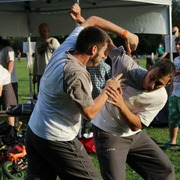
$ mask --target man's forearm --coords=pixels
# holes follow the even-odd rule
[[[122,36],[125,30],[125,29],[122,28],[118,26],[111,22],[99,17],[95,16],[92,16],[89,18],[81,24],[81,26],[86,27],[91,26],[95,26],[100,28],[108,32],[114,33],[118,35]]]

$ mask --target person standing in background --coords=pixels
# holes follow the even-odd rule
[[[17,59],[20,64],[21,56],[21,52],[18,48],[17,53]]]
[[[94,99],[101,93],[105,86],[106,85],[106,81],[111,78],[111,66],[106,63],[105,60],[101,60],[99,64],[95,67],[91,66],[87,66],[87,71],[90,73],[93,87],[92,94],[93,99]]]
[[[179,30],[180,29],[176,26],[175,25],[172,29],[172,35],[176,36],[176,37],[180,35]],[[164,58],[169,58],[170,60],[169,53],[165,51],[159,58],[160,58],[160,60]],[[177,57],[178,55],[178,53],[177,52],[173,52],[173,59]],[[173,40],[173,42],[174,42],[174,41]]]
[[[8,86],[8,88],[4,88],[9,90],[5,92],[9,94],[5,97],[7,97],[7,99],[3,101],[7,101],[6,100],[10,102],[9,104],[14,104],[12,105],[16,104],[16,100],[14,92],[12,87],[11,80],[11,76],[8,70],[6,69],[1,65],[0,66],[0,78],[1,76],[0,81],[0,98],[3,94],[3,87]]]
[[[170,137],[170,141],[167,142],[163,147],[163,149],[166,149],[170,147],[174,147],[178,144],[176,144],[178,133],[179,128],[180,124],[180,36],[177,36],[175,40],[175,46],[176,50],[179,55],[179,56],[174,59],[174,63],[176,68],[176,71],[175,76],[172,82],[171,83],[170,89],[169,106],[169,127]]]
[[[14,51],[10,45],[9,41],[5,39],[0,38],[0,64],[6,69],[7,69],[11,76],[11,81],[13,88],[15,96],[16,101],[13,101],[13,104],[9,100],[8,94],[6,92],[10,91],[7,89],[5,89],[9,87],[5,86],[3,88],[3,92],[1,102],[2,107],[3,105],[3,110],[6,110],[10,105],[17,105],[18,101],[18,81],[16,73],[15,60],[15,55]],[[15,122],[15,117],[7,117],[7,121],[6,119],[7,124],[14,126]]]
[[[45,68],[49,61],[51,57],[53,52],[60,46],[60,44],[56,38],[50,37],[49,33],[50,31],[49,27],[46,23],[42,23],[39,25],[39,29],[40,39],[36,42],[35,49],[34,57],[33,70],[33,82],[34,84],[37,83],[37,91],[39,91],[39,88],[40,80],[44,72]]]
[[[1,76],[0,81],[0,98],[3,97],[3,100],[1,98],[0,101],[8,102],[9,105],[15,105],[17,104],[16,99],[12,85],[11,80],[11,76],[8,70],[6,69],[1,65],[0,66],[0,78]],[[4,92],[3,93],[3,88],[6,91]]]
[[[10,44],[9,40],[6,39],[2,39],[2,42],[0,39],[0,64],[10,72],[11,76],[11,81],[17,101],[18,103],[18,80],[16,72],[15,59],[15,53],[13,49],[10,45]]]
[[[2,67],[4,66],[0,65],[0,78],[1,76],[0,81],[0,98],[2,96],[3,86],[11,83],[11,78],[10,73],[7,71],[8,70]]]
[[[164,48],[162,44],[159,44],[159,45],[156,51],[157,57],[160,58],[164,53]]]

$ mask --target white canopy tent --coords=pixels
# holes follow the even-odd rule
[[[67,35],[74,29],[75,23],[71,19],[68,12],[70,8],[75,2],[79,2],[81,6],[83,16],[86,18],[92,15],[96,15],[102,17],[115,23],[135,33],[158,34],[170,34],[170,52],[172,52],[172,43],[171,45],[172,38],[171,34],[172,30],[171,5],[171,0],[26,0],[0,0],[0,16],[1,22],[0,35],[5,36],[26,37],[39,36],[38,31],[38,25],[43,22],[45,22],[50,25],[51,31],[52,36]]]
[[[76,24],[70,19],[68,11],[75,2],[79,3],[82,9],[82,15],[86,18],[92,15],[96,15],[102,17],[115,23],[130,31],[135,33],[154,34],[169,34],[169,45],[170,49],[171,59],[172,61],[172,24],[171,9],[172,0],[25,0],[0,0],[0,15],[1,23],[0,34],[1,36],[20,37],[28,37],[29,49],[29,54],[31,54],[30,41],[30,37],[39,36],[38,31],[38,25],[43,22],[47,23],[49,26],[51,31],[51,35],[56,36],[64,35],[68,35],[72,31]],[[30,97],[32,97],[31,75],[30,76]],[[31,73],[31,69],[30,70],[30,75]]]
[[[86,18],[92,15],[96,15],[102,17],[135,33],[158,34],[170,34],[170,52],[172,52],[172,27],[171,8],[172,0],[26,0],[0,0],[0,16],[1,22],[0,35],[5,36],[26,37],[39,36],[38,31],[38,25],[43,22],[45,22],[50,25],[51,31],[51,35],[56,36],[64,35],[68,35],[74,28],[75,24],[71,19],[68,12],[70,8],[75,2],[79,2],[81,6],[83,16]],[[171,57],[172,60],[172,54]]]
[[[30,0],[26,1],[22,0],[0,0],[0,15],[1,23],[0,34],[3,36],[17,36],[21,37],[34,36],[38,36],[38,25],[43,22],[48,23],[51,28],[51,34],[55,36],[63,35],[67,35],[71,32],[74,27],[74,23],[72,21],[69,17],[68,11],[73,4],[74,4],[75,0]],[[171,25],[171,0],[79,0],[78,2],[80,3],[84,17],[88,17],[92,15],[96,15],[102,17],[111,21],[135,33],[167,34],[169,33]]]
[[[29,49],[29,54],[31,54],[30,42],[30,37],[39,36],[38,31],[38,25],[43,22],[47,23],[50,27],[51,35],[56,36],[64,35],[68,35],[72,31],[76,24],[70,19],[68,11],[75,2],[79,3],[82,9],[82,15],[86,18],[92,15],[96,15],[104,18],[113,22],[118,25],[135,33],[158,34],[170,34],[170,44],[171,60],[172,58],[172,31],[171,4],[171,0],[25,0],[0,0],[0,15],[1,23],[0,34],[1,36],[18,37],[28,37]],[[30,83],[30,94],[31,96],[32,88]]]

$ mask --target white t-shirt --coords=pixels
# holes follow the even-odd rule
[[[176,68],[176,71],[175,76],[173,80],[173,90],[172,95],[174,95],[178,97],[180,97],[180,56],[179,56],[174,59],[174,63]]]
[[[4,66],[0,65],[0,85],[3,85],[1,86],[11,83],[11,78],[10,73],[7,71],[8,70],[2,67]]]
[[[138,78],[142,81],[146,71],[139,67],[135,64],[133,59],[128,56],[123,52],[122,47],[113,51],[109,55],[112,60],[112,72],[116,74],[119,72],[123,72],[127,84],[122,85],[123,94],[123,98],[125,103],[131,112],[139,116],[142,123],[147,126],[151,123],[154,118],[158,113],[164,106],[167,100],[167,93],[164,87],[150,92],[146,92],[141,89],[141,82],[138,82]],[[118,108],[110,104],[106,103],[102,110],[100,112],[95,118],[92,122],[95,126],[107,132],[124,137],[126,137],[135,134],[141,130],[136,131],[132,131],[129,127],[126,122],[120,114]],[[121,66],[116,67],[118,63]],[[136,88],[129,85],[137,86]],[[130,72],[133,72],[130,77]],[[136,70],[140,68],[139,72]],[[133,82],[128,82],[131,80]],[[115,68],[113,65],[116,65]],[[141,74],[136,73],[140,72]]]
[[[8,69],[8,64],[10,60],[14,62],[14,66],[13,70],[11,74],[11,82],[14,83],[18,82],[16,71],[15,58],[15,54],[13,49],[9,46],[6,46],[8,47],[4,47],[1,51],[0,49],[0,63],[4,68]]]

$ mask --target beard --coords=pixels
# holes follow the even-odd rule
[[[93,56],[95,57],[93,57],[88,61],[87,66],[91,66],[96,67],[99,63],[100,61],[98,57],[99,57],[99,53],[98,52]]]

